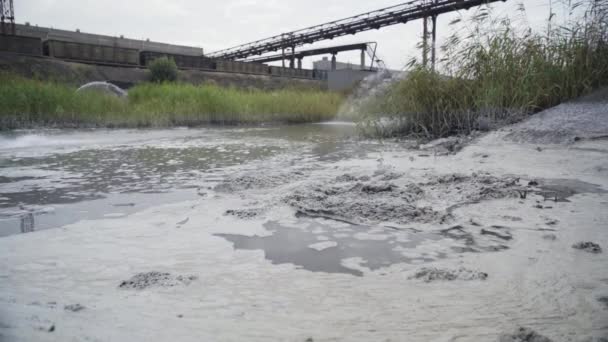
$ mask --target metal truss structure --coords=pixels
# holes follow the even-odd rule
[[[406,23],[413,20],[436,17],[441,14],[474,7],[489,3],[507,0],[415,0],[404,3],[355,16],[310,27],[259,40],[208,54],[208,57],[226,59],[242,59],[267,53],[289,49],[293,51],[296,47],[324,40],[332,39],[361,32],[393,25]]]
[[[13,0],[0,0],[0,29],[2,34],[15,34],[15,20],[14,11]]]
[[[300,59],[305,57],[328,54],[335,54],[339,52],[362,50],[367,50],[368,46],[376,43],[359,43],[357,44],[352,44],[335,46],[318,48],[317,49],[301,50],[297,51],[295,54],[291,54],[291,53],[286,56],[282,54],[278,54],[258,57],[252,57],[245,60],[245,62],[267,63],[269,62],[280,61],[286,58],[291,58]]]

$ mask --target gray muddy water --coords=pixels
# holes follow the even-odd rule
[[[470,138],[452,137],[417,146],[414,142],[360,140],[353,125],[333,124],[289,126],[152,130],[67,130],[23,131],[0,134],[0,236],[0,341],[128,340],[335,341],[604,341],[607,335],[608,261],[608,179],[608,142],[572,132],[553,132],[572,118],[579,120],[589,108],[579,108],[575,116],[564,106],[561,111],[526,124]],[[584,126],[583,132],[607,112],[602,105]],[[540,142],[558,142],[569,135],[568,144]],[[509,136],[517,132],[518,143]]]
[[[86,219],[121,217],[154,205],[194,199],[201,195],[198,190],[202,187],[211,187],[222,180],[228,168],[246,169],[251,162],[271,159],[290,164],[312,160],[327,161],[359,157],[376,148],[378,144],[356,140],[356,128],[351,124],[324,124],[255,128],[217,128],[150,130],[66,130],[20,131],[0,135],[0,236],[56,227]]]
[[[220,233],[216,235],[232,243],[235,249],[264,251],[265,258],[276,264],[290,264],[314,272],[343,273],[357,276],[398,263],[425,263],[464,253],[492,252],[507,249],[512,234],[509,227],[462,224],[431,231],[418,230],[416,225],[450,223],[452,210],[460,205],[492,199],[516,197],[527,184],[516,177],[496,177],[486,173],[434,175],[426,175],[424,182],[411,182],[407,177],[382,166],[382,158],[377,159],[378,169],[373,173],[357,176],[338,170],[337,163],[370,162],[369,153],[403,149],[404,145],[359,139],[355,125],[344,123],[248,128],[217,128],[150,130],[70,130],[20,131],[0,136],[0,236],[59,227],[83,220],[118,219],[154,206],[200,199],[212,203],[218,198],[230,198],[230,207],[219,226],[230,228],[230,216],[244,224],[250,219],[263,219],[265,228],[271,235],[257,236]],[[582,189],[589,192],[598,191],[592,184],[559,181],[539,181],[545,185],[548,198],[563,200]],[[286,205],[295,210],[290,218],[283,221],[264,217],[265,213]],[[187,224],[189,219],[185,212],[177,227]],[[358,167],[348,169],[357,172]]]
[[[403,252],[426,242],[434,242],[441,239],[440,235],[431,233],[411,232],[403,232],[395,233],[387,228],[375,228],[358,225],[340,224],[322,219],[300,219],[296,227],[272,221],[265,224],[265,228],[273,234],[265,237],[228,234],[216,234],[232,242],[237,249],[264,250],[266,258],[276,264],[290,263],[310,271],[333,273],[343,273],[362,276],[363,272],[354,268],[344,266],[344,261],[353,258],[362,260],[360,265],[371,270],[375,270],[401,262],[419,263],[432,261],[445,257],[445,253],[432,251],[424,252],[419,255],[409,256]]]

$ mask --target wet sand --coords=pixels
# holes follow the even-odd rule
[[[547,142],[535,125],[527,126],[533,139],[512,139],[514,129],[524,131],[522,124],[481,136],[457,153],[407,148],[396,143],[358,153],[349,148],[349,158],[320,157],[316,158],[269,157],[251,161],[246,165],[226,165],[217,180],[197,183],[196,198],[147,208],[122,217],[84,220],[58,228],[0,238],[0,337],[5,341],[106,340],[187,341],[527,341],[600,341],[608,336],[608,252],[608,139],[586,139],[584,127],[576,130],[577,139]],[[569,115],[569,107],[545,119],[556,120]],[[593,244],[583,244],[592,241],[605,251],[595,252]]]

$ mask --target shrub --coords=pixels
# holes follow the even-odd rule
[[[160,83],[167,82],[173,82],[177,80],[178,74],[178,69],[176,64],[174,60],[166,57],[161,57],[151,62],[149,66],[150,74],[150,81]]]

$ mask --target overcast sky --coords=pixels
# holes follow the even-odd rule
[[[20,23],[28,22],[38,25],[70,30],[78,29],[85,32],[144,39],[148,38],[155,41],[202,47],[209,52],[289,31],[346,17],[404,2],[399,0],[235,0],[103,0],[15,0],[16,20]],[[415,47],[421,34],[422,25],[421,20],[319,43],[315,47],[367,41],[377,41],[379,45],[378,55],[393,69],[400,69],[413,56],[419,54]],[[548,17],[551,0],[530,0],[518,1],[510,0],[505,3],[499,2],[491,5],[494,13],[515,15],[517,6],[523,2],[527,11],[527,19],[534,27],[542,27]],[[447,24],[458,16],[467,18],[474,10],[439,16],[438,37],[439,43],[454,29]],[[359,58],[357,53],[339,54],[339,60],[357,63]],[[304,65],[310,66],[310,58]]]

